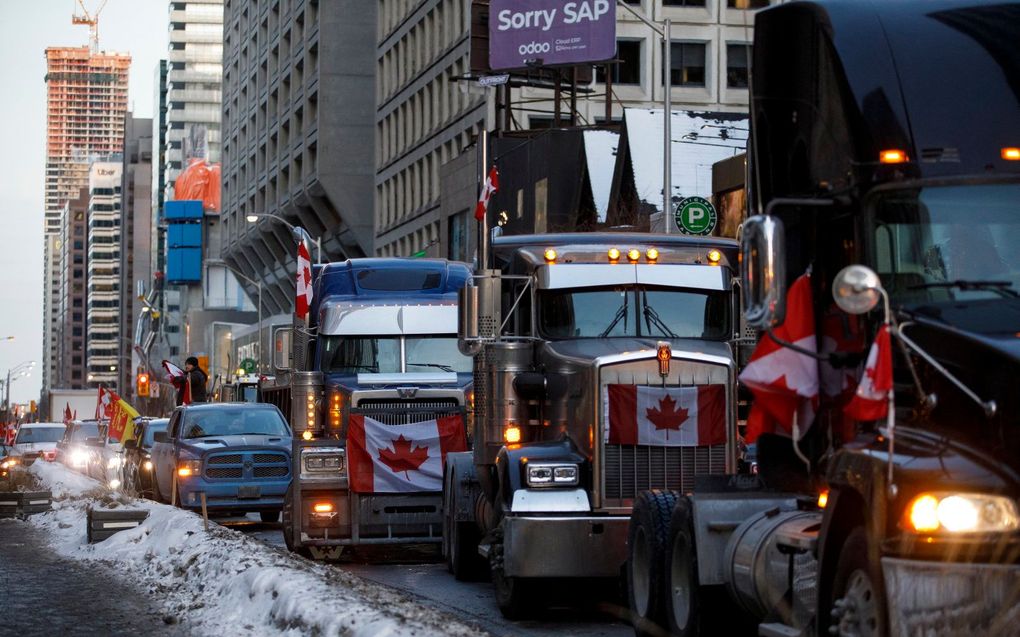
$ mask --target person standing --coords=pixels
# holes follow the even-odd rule
[[[196,357],[192,356],[185,359],[184,374],[173,379],[177,389],[176,404],[180,405],[185,403],[186,390],[190,395],[190,402],[208,402],[206,385],[208,378],[205,372],[200,368]]]

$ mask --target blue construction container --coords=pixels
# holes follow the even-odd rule
[[[164,218],[169,221],[200,221],[203,217],[203,202],[199,200],[185,200],[183,201],[169,201],[164,203]]]

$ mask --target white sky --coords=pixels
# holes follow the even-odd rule
[[[0,340],[0,377],[5,379],[7,370],[26,360],[38,362],[30,377],[11,383],[12,403],[37,399],[41,385],[42,348],[43,236],[43,204],[45,136],[45,48],[49,46],[79,46],[88,44],[88,27],[71,25],[71,13],[76,7],[76,0],[0,0],[0,59],[5,62],[0,74],[0,139],[3,145],[0,154],[0,339],[14,335],[15,341]],[[132,54],[129,84],[129,106],[138,117],[152,117],[155,70],[159,59],[166,57],[169,0],[108,0],[99,20],[100,49]],[[103,0],[85,0],[86,7],[92,12]]]

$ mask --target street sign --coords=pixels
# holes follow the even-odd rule
[[[716,227],[718,218],[716,210],[711,202],[701,197],[691,196],[682,200],[677,204],[674,214],[674,219],[677,227],[681,233],[692,235],[710,235]]]
[[[246,358],[241,360],[240,364],[240,368],[243,369],[246,374],[251,374],[255,372],[257,364],[255,360],[250,358]]]
[[[477,81],[480,86],[487,87],[497,86],[505,84],[509,81],[510,75],[511,74],[507,73],[506,74],[492,75],[480,77]]]

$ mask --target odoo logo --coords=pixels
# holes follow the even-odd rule
[[[551,49],[550,44],[547,42],[541,43],[533,41],[527,44],[523,44],[519,46],[518,51],[520,55],[526,55],[542,53],[548,53]]]

